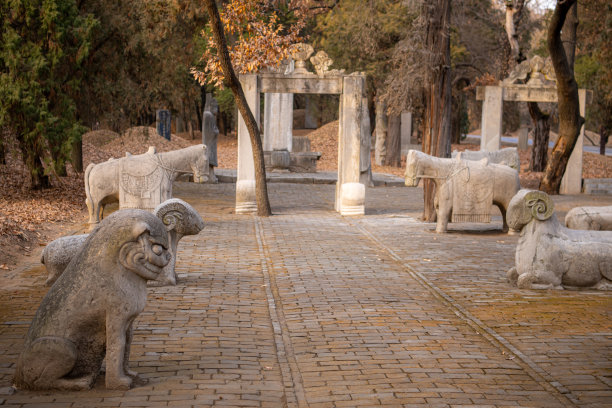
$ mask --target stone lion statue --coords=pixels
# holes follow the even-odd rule
[[[509,226],[521,231],[515,255],[515,266],[508,271],[507,276],[511,283],[523,289],[544,289],[587,288],[603,290],[612,290],[612,232],[604,231],[586,231],[569,229],[561,225],[554,214],[553,202],[547,194],[541,191],[521,190],[511,200],[507,214]]]
[[[43,299],[27,333],[23,350],[17,362],[14,383],[17,388],[36,390],[58,389],[67,390],[79,390],[91,388],[100,372],[102,363],[106,356],[106,387],[110,389],[128,389],[137,373],[128,370],[128,362],[134,319],[145,309],[147,290],[146,280],[154,280],[170,260],[166,227],[158,217],[144,210],[128,209],[115,212],[105,219],[89,236],[80,250]]]

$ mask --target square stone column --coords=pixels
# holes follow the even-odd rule
[[[365,211],[365,186],[360,183],[360,165],[361,135],[363,108],[362,108],[365,84],[365,76],[352,74],[343,78],[343,91],[340,104],[339,137],[338,178],[336,189],[336,203],[335,208],[343,215],[362,215]]]
[[[252,147],[247,127],[241,114],[239,112],[238,125],[238,157],[237,170],[236,193],[236,205],[235,210],[237,214],[244,213],[255,213],[257,210],[255,186],[255,173]],[[260,107],[259,99],[260,97],[258,76],[253,74],[240,75],[240,82],[247,102],[259,127]]]
[[[480,149],[486,151],[495,151],[500,149],[501,145],[502,124],[503,102],[503,88],[499,86],[485,86],[485,94],[482,111],[481,134],[481,142]]]
[[[293,100],[293,94],[289,93],[266,93],[264,96],[264,129],[263,150],[267,152],[277,152],[272,155],[284,154],[286,160],[274,161],[277,162],[286,162],[287,166],[279,166],[282,167],[288,167],[290,160],[289,154],[292,150]],[[273,163],[273,167],[280,167]]]
[[[582,179],[583,157],[583,145],[585,128],[583,123],[577,141],[568,161],[565,172],[561,181],[559,193],[562,194],[580,194],[582,190]],[[586,109],[586,89],[578,89],[579,101],[579,109],[581,117],[585,117]]]

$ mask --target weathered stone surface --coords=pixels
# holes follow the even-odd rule
[[[172,256],[170,262],[166,265],[158,276],[155,281],[150,282],[159,285],[176,285],[177,281],[177,276],[175,270],[175,266],[177,258],[177,250],[179,241],[186,235],[197,235],[204,227],[204,221],[197,211],[185,201],[175,198],[166,201],[158,206],[152,213],[161,219],[166,228],[168,233],[169,245],[169,249]]]
[[[608,231],[612,231],[612,206],[602,206],[598,207],[590,206],[572,208],[566,215],[565,220],[565,224],[568,228],[580,230],[593,230],[597,231],[601,230]]]
[[[436,233],[446,232],[448,223],[453,217],[453,222],[489,222],[491,217],[489,211],[492,204],[498,206],[504,219],[504,230],[507,230],[506,215],[506,210],[511,199],[520,188],[518,172],[507,166],[490,163],[485,159],[477,162],[433,157],[415,150],[411,150],[407,153],[405,179],[405,185],[415,187],[421,178],[431,178],[436,185],[436,196],[435,196],[437,220]]]
[[[564,228],[553,214],[553,203],[549,196],[542,191],[521,190],[512,198],[508,211],[508,223],[510,227],[521,231],[515,254],[515,266],[508,271],[507,275],[509,282],[523,289],[544,289],[589,288],[603,290],[612,290],[612,232],[604,231],[581,231]]]
[[[27,334],[23,350],[17,362],[14,383],[18,388],[43,390],[50,389],[78,390],[90,388],[100,372],[102,361],[106,358],[106,387],[110,389],[128,389],[137,373],[128,370],[128,361],[134,320],[144,309],[146,302],[146,281],[156,278],[170,260],[171,255],[168,249],[168,235],[162,221],[152,214],[142,210],[130,209],[115,212],[101,222],[87,239],[81,249],[41,302]]]
[[[169,235],[170,249],[172,259],[155,281],[157,286],[166,285],[176,285],[176,277],[175,268],[178,243],[184,235],[197,235],[204,227],[204,221],[193,207],[181,199],[174,198],[165,201],[152,211],[165,225]],[[76,235],[61,237],[48,244],[42,252],[41,261],[46,267],[48,274],[47,285],[52,285],[63,272],[70,262],[81,249],[89,234]]]
[[[179,174],[192,173],[196,182],[203,182],[203,174],[208,174],[208,163],[206,155],[206,145],[196,145],[170,152],[155,154],[148,153],[110,160],[99,164],[91,164],[87,167],[84,177],[86,197],[90,224],[99,222],[106,204],[119,201],[120,208],[139,208],[151,211],[162,202],[172,197],[172,183]]]
[[[216,183],[217,179],[214,172],[214,167],[218,167],[217,150],[217,143],[219,131],[217,124],[218,104],[215,98],[212,97],[212,94],[207,94],[206,101],[206,105],[203,113],[202,124],[202,142],[206,147],[206,153],[208,161],[208,174],[204,176],[205,182]]]
[[[74,257],[78,253],[82,247],[89,234],[80,234],[78,235],[74,235],[61,237],[49,243],[43,250],[41,256],[41,263],[45,265],[48,275],[46,282],[48,286],[52,285],[63,272]]]
[[[500,150],[500,145],[502,130],[503,98],[504,91],[503,87],[493,86],[487,86],[485,90],[485,96],[482,109],[481,132],[481,150],[490,151]]]
[[[490,163],[500,164],[508,166],[518,171],[520,170],[520,159],[518,153],[517,148],[513,147],[508,147],[495,151],[471,151],[467,150],[462,152],[453,151],[452,157],[461,160],[477,161],[487,157]]]

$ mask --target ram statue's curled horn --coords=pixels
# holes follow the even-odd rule
[[[552,216],[554,209],[553,202],[545,192],[524,189],[518,192],[511,200],[507,211],[507,221],[510,228],[519,231],[533,219],[544,221]]]
[[[201,231],[204,226],[203,220],[196,210],[191,205],[180,199],[174,198],[165,201],[156,207],[154,214],[162,220],[168,231],[174,231],[178,234],[183,235],[194,235]]]
[[[531,209],[531,213],[532,217],[540,221],[544,221],[550,218],[554,211],[554,206],[553,202],[549,196],[545,193],[541,191],[531,191],[525,195],[525,202],[527,207]]]

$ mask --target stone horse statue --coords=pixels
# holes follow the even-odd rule
[[[510,227],[521,231],[516,250],[515,266],[507,272],[508,281],[522,289],[545,289],[588,288],[602,290],[612,290],[612,231],[589,231],[569,229],[561,225],[554,213],[553,202],[547,194],[541,191],[521,190],[511,200],[508,210],[508,222]]]
[[[445,158],[434,157],[415,150],[409,150],[406,159],[405,185],[413,187],[417,186],[421,178],[428,178],[433,180],[436,186],[436,192],[434,200],[437,218],[436,233],[446,232],[448,222],[490,222],[490,208],[492,204],[498,206],[503,216],[503,230],[507,232],[506,210],[512,197],[520,188],[518,172],[507,166],[489,163],[486,158],[479,161],[467,161]]]
[[[179,175],[188,173],[193,174],[194,182],[202,183],[204,175],[208,174],[208,164],[205,145],[201,144],[165,153],[154,153],[150,152],[143,154],[114,159],[98,164],[90,164],[85,171],[84,178],[87,205],[89,213],[89,224],[97,224],[102,217],[104,206],[110,203],[119,201],[121,208],[138,208],[151,211],[162,202],[172,197],[172,183]]]

